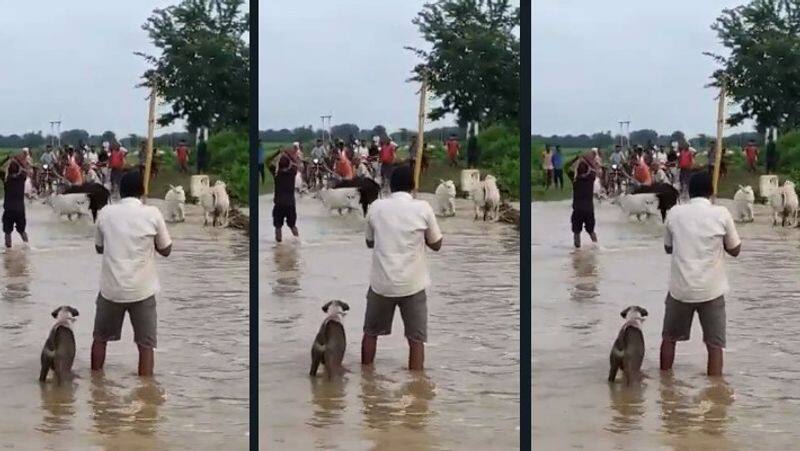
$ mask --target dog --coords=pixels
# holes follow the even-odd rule
[[[623,310],[620,314],[625,320],[613,345],[610,355],[610,368],[608,382],[614,382],[619,368],[624,372],[626,385],[630,386],[634,380],[638,380],[641,374],[641,366],[643,361],[645,350],[644,336],[642,330],[642,323],[648,315],[647,309],[637,306],[630,306]]]
[[[334,375],[343,373],[342,363],[346,347],[346,335],[342,320],[344,316],[349,309],[349,305],[342,301],[334,300],[326,303],[322,309],[327,315],[321,326],[312,346],[311,354],[312,360],[310,372],[310,376],[316,376],[317,370],[320,363],[325,364],[327,379],[332,379]]]
[[[70,306],[59,306],[51,314],[56,320],[50,332],[42,351],[41,358],[41,369],[39,381],[44,383],[51,368],[54,372],[57,385],[61,385],[66,380],[72,376],[72,367],[76,351],[75,340],[72,325],[79,313],[77,309]]]

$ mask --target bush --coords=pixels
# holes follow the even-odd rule
[[[248,204],[249,182],[249,140],[246,132],[236,131],[223,131],[210,137],[207,144],[209,157],[208,166],[209,172],[217,175],[219,179],[223,180],[226,184],[231,197],[244,204]]]
[[[776,143],[776,145],[779,155],[779,166],[783,171],[790,172],[796,169],[800,169],[800,131],[792,131],[780,137]]]
[[[490,126],[479,134],[478,141],[481,152],[480,163],[488,172],[497,177],[499,188],[505,193],[515,198],[519,198],[520,192],[520,143],[519,128],[514,125],[501,123]]]

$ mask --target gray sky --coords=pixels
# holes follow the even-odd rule
[[[539,0],[532,3],[532,133],[541,135],[591,133],[610,130],[615,134],[619,129],[618,120],[631,120],[630,129],[652,128],[665,135],[679,129],[690,135],[703,132],[714,134],[716,129],[716,90],[704,87],[716,65],[703,51],[722,52],[715,33],[710,27],[723,8],[735,7],[745,0],[677,0],[669,2],[657,2],[634,0],[611,0],[600,2],[585,0]],[[748,124],[735,130],[726,129],[726,133],[751,130],[752,126]]]
[[[383,124],[391,131],[404,127],[416,129],[419,101],[418,84],[405,82],[418,59],[403,46],[425,46],[412,21],[425,2],[421,0],[401,0],[385,1],[363,0],[314,1],[310,0],[271,0],[261,4],[259,23],[259,98],[260,103],[259,120],[260,129],[292,128],[305,125],[321,126],[320,115],[332,113],[332,124],[353,123],[364,129]],[[451,117],[425,127],[453,124]]]
[[[62,130],[81,128],[97,134],[110,129],[120,137],[131,133],[146,134],[147,111],[146,90],[133,88],[146,67],[142,58],[132,55],[134,51],[153,52],[145,32],[140,28],[154,8],[172,5],[174,0],[143,0],[119,2],[84,0],[77,2],[0,0],[0,40],[3,44],[3,66],[0,72],[0,97],[3,107],[0,111],[0,134],[22,133],[29,131],[49,133],[49,121],[62,118]],[[179,125],[157,129],[156,134],[183,128]]]

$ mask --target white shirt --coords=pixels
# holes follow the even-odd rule
[[[127,197],[114,204],[108,205],[98,212],[95,237],[95,244],[103,248],[103,253],[100,280],[100,292],[105,299],[121,303],[140,301],[156,294],[160,289],[155,264],[155,245],[161,250],[173,244],[159,208],[144,205],[139,199]]]
[[[675,206],[669,211],[665,222],[666,230],[664,240],[664,245],[673,248],[672,255],[669,291],[674,299],[688,303],[709,301],[725,294],[729,288],[725,269],[724,248],[733,249],[741,244],[732,216],[725,207],[712,205],[707,198],[693,198],[686,204]]]
[[[431,243],[437,242],[443,238],[433,210],[426,201],[414,199],[408,192],[394,192],[387,198],[377,200],[370,206],[366,219],[366,239],[374,242],[374,246],[370,279],[371,288],[377,294],[388,297],[399,297],[410,296],[423,290],[431,284],[427,267],[425,251],[425,240]]]

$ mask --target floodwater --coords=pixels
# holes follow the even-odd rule
[[[432,284],[428,292],[429,338],[426,348],[426,370],[421,375],[407,372],[407,348],[399,313],[395,315],[392,336],[380,338],[374,371],[361,370],[360,347],[371,254],[364,244],[364,222],[360,213],[344,216],[326,212],[318,200],[307,198],[298,199],[298,224],[302,241],[296,242],[284,228],[284,243],[275,245],[271,220],[272,197],[263,195],[260,200],[261,279],[260,300],[260,440],[265,450],[459,450],[463,449],[514,450],[519,447],[519,265],[518,234],[507,224],[474,222],[466,202],[459,202],[457,218],[439,218],[445,241],[440,253],[428,253]],[[324,317],[321,306],[330,299],[345,300],[351,307],[345,321],[348,347],[343,364],[350,372],[340,381],[328,382],[322,369],[315,380],[308,376],[311,344]]]
[[[744,244],[739,259],[728,258],[727,267],[731,291],[727,297],[727,345],[723,378],[708,378],[705,374],[707,356],[699,323],[695,316],[691,341],[678,343],[673,375],[660,375],[658,358],[670,259],[663,251],[663,228],[659,217],[641,225],[623,218],[619,208],[605,202],[597,211],[600,248],[584,244],[580,251],[573,251],[569,226],[570,202],[533,203],[532,329],[533,335],[533,441],[537,450],[589,449],[594,450],[708,450],[797,449],[800,432],[796,426],[800,413],[800,279],[800,231],[793,228],[773,228],[766,207],[757,206],[756,223],[737,225]],[[622,321],[619,311],[631,304],[642,305],[651,313],[644,324],[646,352],[643,368],[647,378],[639,388],[625,388],[622,383],[608,384],[609,353]]]
[[[240,231],[202,228],[202,214],[187,205],[187,223],[168,225],[175,244],[169,258],[157,257],[162,290],[158,298],[158,345],[154,378],[140,378],[136,375],[138,354],[127,317],[120,342],[109,342],[104,374],[91,374],[89,356],[101,257],[94,252],[92,219],[71,222],[59,218],[40,202],[28,205],[28,229],[32,247],[24,248],[15,233],[15,248],[0,255],[0,356],[0,445],[7,449],[34,450],[52,449],[93,450],[247,449],[249,420],[248,385],[248,240]],[[39,385],[40,353],[53,322],[50,312],[62,303],[72,305],[81,312],[74,325],[77,353],[73,369],[78,376],[74,383],[57,387],[49,378],[45,385]]]

